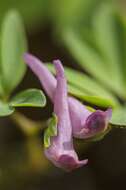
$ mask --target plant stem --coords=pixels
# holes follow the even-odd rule
[[[46,125],[46,122],[39,121],[41,122],[36,121],[36,122],[28,118],[22,114],[16,111],[10,116],[10,118],[17,126],[18,124],[18,126],[26,136],[32,136],[37,135],[40,131],[44,129]]]

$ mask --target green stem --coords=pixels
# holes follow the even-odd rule
[[[41,122],[36,121],[36,122],[28,118],[22,114],[16,111],[10,116],[10,118],[22,131],[26,136],[34,136],[36,135],[42,130],[46,127],[46,122],[39,121]]]

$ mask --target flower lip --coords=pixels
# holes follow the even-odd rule
[[[48,159],[57,167],[61,168],[66,171],[69,172],[70,172],[87,164],[88,163],[88,159],[86,159],[79,161],[76,155],[74,155],[74,156],[69,153],[62,153],[59,155],[53,153],[55,152],[52,152],[48,149],[50,148],[46,149],[45,150],[45,154]]]
[[[106,123],[106,118],[104,112],[97,110],[99,111],[97,111],[93,113],[87,118],[86,123],[87,124],[85,124],[87,128],[95,131],[100,130],[102,127],[102,130],[104,125],[105,127]]]
[[[63,154],[65,155],[60,156],[59,160],[58,160],[63,167],[66,171],[71,171],[88,163],[88,160],[87,159],[80,161],[79,160],[79,165],[72,156],[70,156]]]
[[[88,138],[94,136],[103,132],[108,128],[108,123],[112,115],[112,109],[110,108],[105,111],[98,110],[93,113],[89,115],[84,123],[84,127],[82,129],[77,135],[79,138]]]

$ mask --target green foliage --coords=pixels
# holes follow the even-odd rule
[[[100,1],[112,1],[110,0],[62,0],[35,0],[37,1],[31,0],[23,0],[19,1],[15,0],[5,0],[0,2],[0,23],[5,13],[14,8],[20,12],[28,29],[33,29],[28,31],[31,33],[34,29],[34,28],[45,25],[47,20],[51,20],[49,21],[53,22],[53,26],[57,25],[56,26],[64,27],[68,24],[74,25],[73,24],[83,23],[83,21],[86,21],[93,11],[95,5],[96,7]]]
[[[88,27],[89,32],[91,37],[90,42],[82,36],[82,31],[83,31],[87,30],[87,27],[82,27],[84,28],[81,27],[77,29],[73,27],[71,29],[70,27],[66,28],[62,31],[62,39],[65,46],[66,46],[73,57],[82,68],[92,75],[95,80],[103,85],[103,88],[107,88],[107,89],[112,91],[117,94],[120,98],[125,98],[126,96],[125,89],[123,81],[123,77],[122,60],[124,61],[121,56],[120,43],[120,37],[118,29],[120,26],[119,19],[117,19],[118,15],[117,11],[109,4],[103,4],[96,9],[96,13],[91,17],[94,18],[90,20],[90,27]],[[125,28],[126,24],[122,23],[122,22],[120,17],[120,21],[123,26],[123,33],[126,32]],[[124,42],[125,42],[126,34],[123,40],[123,41]],[[92,45],[95,44],[95,46]]]
[[[126,127],[126,107],[122,107],[118,109],[116,109],[114,110],[112,116],[112,118],[110,122],[112,125],[119,127]]]
[[[14,107],[44,107],[46,104],[46,100],[45,96],[41,90],[35,89],[29,89],[25,90],[15,95],[10,102],[10,105]]]
[[[8,104],[0,101],[0,117],[7,116],[13,113],[14,112],[14,108]]]
[[[48,124],[48,126],[44,133],[44,144],[45,148],[48,148],[51,144],[51,139],[50,138],[57,135],[57,127],[58,119],[56,115],[57,114],[53,114],[53,116],[49,119]]]
[[[46,104],[46,98],[42,91],[37,89],[28,89],[26,90],[25,90],[21,92],[16,94],[10,101],[6,102],[1,100],[0,103],[0,117],[5,116],[7,116],[13,113],[14,112],[16,107],[44,107]]]
[[[100,53],[96,51],[88,42],[84,41],[82,41],[78,34],[73,31],[74,30],[69,29],[65,31],[63,35],[63,40],[69,51],[75,59],[80,66],[89,73],[93,76],[96,81],[102,83],[106,88],[107,86],[108,90],[110,89],[115,92],[120,96],[122,97],[124,94],[124,92],[122,90],[122,86],[117,84],[114,80],[110,80],[111,75],[109,71],[109,69],[105,64],[105,60],[101,57],[103,56],[98,54]],[[114,70],[113,71],[114,73]]]
[[[86,102],[92,105],[93,106],[95,105],[96,106],[104,108],[112,107],[114,108],[116,106],[113,101],[110,100],[112,99],[103,98],[102,96],[98,96],[88,95],[87,94],[85,95],[81,90],[76,88],[77,87],[69,86],[69,93],[79,99],[84,102]]]
[[[11,94],[15,88],[21,81],[24,76],[26,70],[26,66],[24,63],[23,58],[23,54],[26,52],[27,48],[27,43],[24,29],[22,21],[20,16],[18,12],[12,10],[12,11],[8,12],[3,21],[1,34],[1,39],[0,44],[1,42],[0,71],[0,116],[4,116],[9,115],[13,113],[15,107],[44,107],[46,103],[46,99],[45,96],[41,90],[33,89],[28,89],[15,95],[10,101],[10,98]]]
[[[58,25],[60,27],[65,27],[69,25],[74,26],[72,25],[77,25],[83,21],[83,22],[86,21],[87,17],[88,17],[92,10],[95,5],[99,0],[65,0],[64,1],[60,0],[51,0],[48,5],[49,5],[49,9],[50,17],[52,17],[54,24]]]
[[[69,86],[68,90],[70,94],[80,99],[81,100],[86,102],[95,105],[102,107],[115,107],[119,105],[118,101],[116,99],[112,93],[108,91],[104,88],[98,83],[94,80],[93,80],[88,76],[83,73],[74,70],[67,67],[65,67],[65,72],[68,82]],[[53,65],[52,64],[48,64],[48,68],[55,74]]]
[[[1,71],[3,83],[3,86],[6,93],[9,94],[20,82],[24,75],[26,67],[24,63],[23,65],[23,55],[26,51],[27,50],[26,39],[24,30],[23,26],[22,21],[19,14],[17,12],[13,11],[12,11],[8,13],[5,18],[2,25],[1,40]]]
[[[114,82],[112,83],[118,84],[116,85],[123,89],[123,85],[121,71],[120,63],[121,61],[119,49],[119,45],[118,36],[116,25],[116,14],[113,6],[107,4],[103,4],[97,9],[93,19],[93,27],[94,37],[95,41],[101,52],[104,58],[105,62],[105,66],[108,67],[108,72],[110,73],[111,77],[111,78]]]
[[[3,96],[4,92],[2,83],[2,79],[0,75],[0,97]],[[0,72],[0,74],[1,74],[1,73]]]
[[[35,29],[33,28],[43,23],[46,18],[44,17],[49,15],[47,13],[47,8],[48,2],[44,0],[35,0],[37,1],[31,0],[24,0],[20,1],[14,0],[3,0],[5,1],[1,1],[0,6],[0,23],[1,23],[3,16],[9,11],[14,8],[15,9],[19,12],[20,12],[22,16],[27,27],[27,28],[32,29],[30,28]]]

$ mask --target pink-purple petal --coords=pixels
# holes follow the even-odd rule
[[[26,63],[34,73],[39,79],[41,83],[41,84],[49,97],[50,97],[50,98],[53,102],[53,97],[55,90],[56,86],[56,82],[57,83],[55,78],[54,77],[47,68],[39,59],[32,55],[28,53],[25,53],[24,58],[24,59]]]

